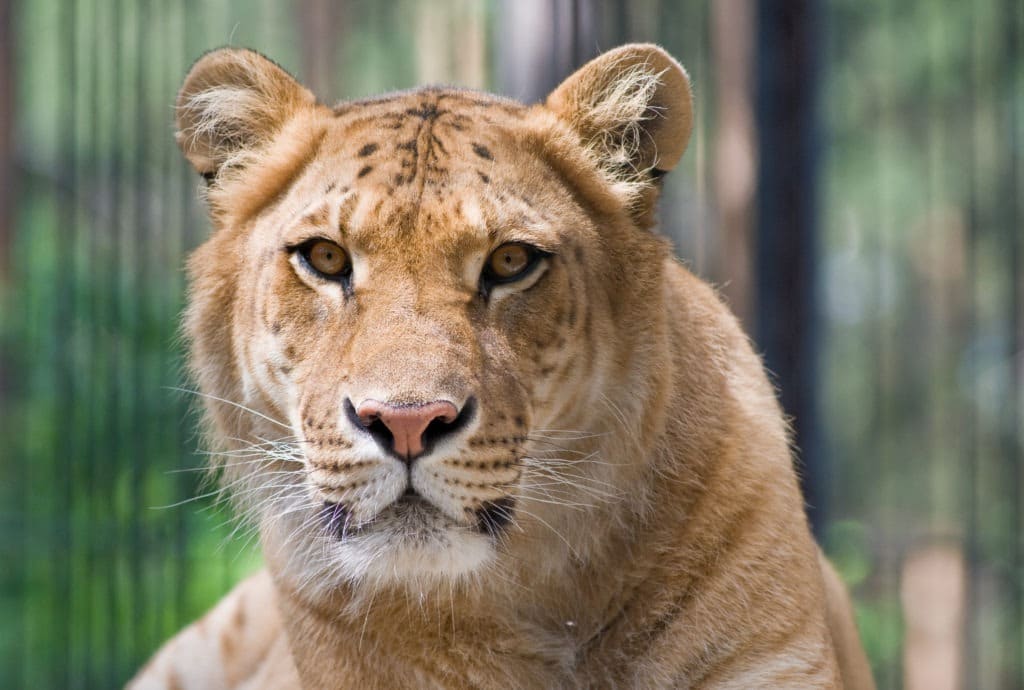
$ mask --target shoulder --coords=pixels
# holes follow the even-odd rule
[[[268,573],[261,571],[240,583],[207,614],[183,630],[163,646],[127,686],[128,690],[172,689],[177,690],[229,690],[264,687],[285,688],[299,686],[278,611],[274,586]]]

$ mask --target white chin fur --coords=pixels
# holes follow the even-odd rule
[[[480,568],[492,556],[493,548],[488,537],[452,522],[437,511],[420,503],[390,507],[368,528],[337,543],[335,549],[339,569],[349,573],[349,580],[367,581],[377,585],[408,583],[424,584],[462,579]]]
[[[470,579],[496,554],[491,538],[469,527],[458,525],[433,508],[419,503],[394,505],[388,508],[370,525],[341,539],[328,533],[320,521],[306,521],[302,527],[287,520],[264,525],[264,545],[286,557],[274,560],[285,569],[282,575],[303,588],[325,593],[346,582],[370,589],[398,586],[420,591],[439,585],[447,585]]]

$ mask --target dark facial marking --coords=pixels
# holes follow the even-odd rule
[[[490,151],[484,146],[478,143],[473,143],[472,146],[474,151],[478,156],[487,160],[493,160],[493,157]]]
[[[437,117],[439,111],[435,103],[422,103],[419,108],[410,108],[405,110],[406,114],[423,119],[431,119]]]
[[[367,165],[360,169],[357,175],[358,178],[362,178],[373,170],[373,166]]]
[[[506,497],[484,503],[477,513],[478,529],[496,538],[511,521],[515,500],[511,497]]]
[[[489,176],[484,173],[480,171],[477,171],[479,176],[481,180],[484,184],[489,184],[490,180]]]
[[[343,538],[347,530],[347,526],[349,521],[349,514],[345,507],[339,503],[325,501],[320,512],[320,516],[329,532],[338,538]]]
[[[378,147],[378,144],[374,143],[365,144],[359,151],[358,154],[359,157],[365,157],[370,155],[377,151]]]

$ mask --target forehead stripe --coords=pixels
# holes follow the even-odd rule
[[[474,152],[480,157],[487,160],[493,160],[493,157],[489,149],[482,145],[478,143],[473,143],[472,146]]]

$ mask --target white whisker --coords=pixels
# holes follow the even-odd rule
[[[194,390],[178,387],[167,387],[168,389],[190,394],[206,398],[230,405],[284,428],[291,430],[290,425],[270,417],[253,409],[239,403],[220,397]]]

